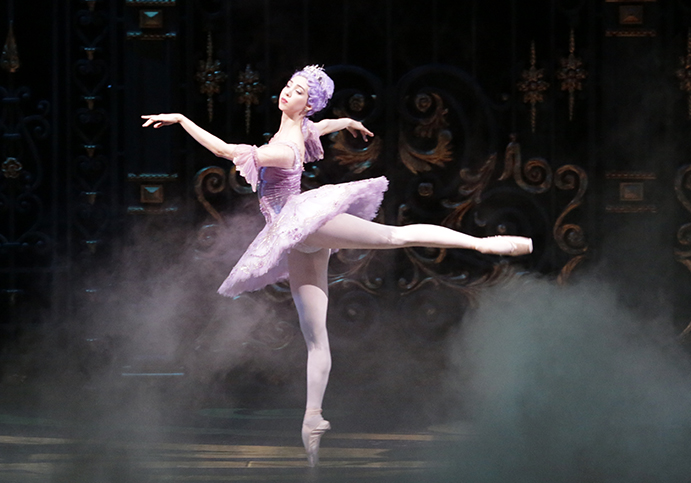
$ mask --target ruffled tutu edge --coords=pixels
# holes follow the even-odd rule
[[[382,177],[324,186],[290,197],[275,220],[265,226],[253,241],[218,290],[219,294],[229,297],[234,297],[242,293],[259,290],[270,284],[288,279],[287,255],[296,245],[300,244],[312,233],[339,214],[347,213],[369,221],[375,217],[381,205],[384,194],[388,187],[388,179]]]

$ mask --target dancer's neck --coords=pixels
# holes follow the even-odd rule
[[[304,115],[300,115],[290,116],[284,112],[281,119],[281,123],[278,130],[275,135],[276,138],[281,138],[287,136],[294,132],[302,132],[302,126]]]

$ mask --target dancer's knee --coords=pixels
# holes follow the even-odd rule
[[[321,353],[330,353],[330,345],[327,337],[315,337],[310,334],[308,335],[303,332],[308,352]]]
[[[308,358],[324,371],[328,373],[331,367],[331,354],[329,348],[315,345],[308,346]]]

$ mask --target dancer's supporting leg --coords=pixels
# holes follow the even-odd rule
[[[307,375],[307,402],[302,431],[303,443],[307,452],[309,465],[317,465],[320,438],[331,425],[321,417],[322,402],[331,366],[331,358],[326,325],[326,318],[328,303],[328,272],[329,248],[352,248],[375,249],[421,246],[472,249],[487,253],[518,255],[532,252],[532,243],[530,239],[521,237],[500,237],[476,238],[447,228],[434,225],[408,225],[400,227],[384,225],[367,221],[348,214],[342,214],[329,221],[305,240],[305,245],[323,248],[315,253],[304,253],[293,249],[288,256],[291,291],[299,314],[300,324],[308,349]]]
[[[443,248],[457,248],[477,250],[483,253],[506,255],[522,255],[532,252],[532,241],[528,238],[513,236],[501,236],[478,238],[442,226],[423,224],[416,224],[400,226],[385,225],[364,220],[349,214],[341,214],[328,222],[304,241],[306,245],[333,249],[340,248],[380,249],[419,246]]]
[[[324,432],[330,428],[328,421],[323,420],[321,414],[322,402],[331,369],[331,357],[326,324],[328,301],[328,285],[327,274],[330,251],[325,248],[313,253],[303,253],[297,250],[292,250],[288,258],[291,290],[299,316],[300,326],[308,349],[307,368],[307,396],[305,416],[303,421],[302,436],[310,467],[317,464],[320,439]]]

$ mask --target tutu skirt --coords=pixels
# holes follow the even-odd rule
[[[316,189],[289,196],[278,214],[262,230],[250,245],[217,292],[225,296],[234,297],[244,292],[258,290],[268,285],[288,278],[288,270],[287,255],[291,249],[300,249],[303,241],[327,222],[339,214],[346,213],[371,221],[376,215],[388,185],[387,178],[383,177],[332,185],[325,185]]]

